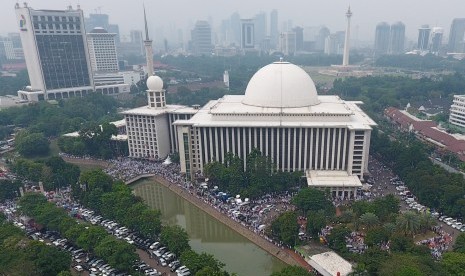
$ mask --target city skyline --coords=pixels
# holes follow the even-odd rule
[[[450,0],[447,5],[439,5],[431,0],[413,0],[406,3],[399,0],[372,3],[372,2],[365,3],[361,1],[313,1],[303,4],[297,0],[292,0],[283,7],[281,2],[273,0],[264,3],[258,2],[246,2],[241,0],[232,2],[224,2],[219,6],[212,0],[197,0],[195,6],[191,6],[187,9],[178,9],[192,3],[185,0],[177,0],[168,4],[164,2],[162,13],[155,3],[145,3],[148,15],[148,23],[155,42],[160,35],[172,29],[181,29],[187,32],[191,30],[197,20],[206,20],[213,22],[211,30],[217,30],[223,20],[229,18],[234,12],[238,12],[242,18],[251,18],[262,12],[269,14],[273,9],[277,9],[279,16],[279,23],[278,28],[282,28],[282,23],[290,19],[294,25],[303,27],[325,25],[333,32],[345,29],[345,18],[344,14],[349,4],[354,14],[352,21],[353,40],[368,41],[374,41],[376,24],[383,21],[391,22],[402,21],[406,26],[406,35],[408,40],[416,40],[419,27],[424,24],[428,24],[432,27],[443,27],[447,38],[453,18],[464,17],[465,2],[457,0]],[[131,29],[143,30],[142,0],[138,0],[125,3],[115,3],[109,0],[80,1],[74,0],[65,3],[58,0],[50,0],[45,3],[38,0],[29,0],[28,4],[35,9],[64,9],[70,4],[74,7],[79,3],[86,17],[91,13],[100,13],[109,14],[111,22],[119,25],[121,34],[128,37]],[[8,0],[1,4],[0,14],[5,21],[0,28],[0,34],[19,31],[19,26],[13,12],[16,0]],[[423,7],[420,17],[411,17],[412,13],[418,12],[418,7]],[[131,9],[135,12],[126,12]],[[188,40],[187,35],[183,39]]]

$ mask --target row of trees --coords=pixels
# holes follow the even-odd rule
[[[110,234],[108,234],[104,228],[99,226],[95,226],[85,223],[79,223],[74,219],[68,216],[66,212],[52,203],[48,202],[44,195],[32,193],[22,197],[19,202],[21,212],[26,215],[33,218],[37,224],[42,225],[48,229],[59,232],[71,242],[76,245],[90,252],[106,261],[110,265],[116,269],[128,272],[132,270],[132,266],[138,258],[135,246],[129,244],[124,241],[119,240]]]
[[[119,156],[128,156],[128,148],[127,141],[113,141],[111,137],[118,134],[116,126],[112,124],[106,123],[99,125],[96,123],[87,123],[80,129],[78,137],[60,137],[58,141],[58,145],[61,151],[77,156],[82,156],[87,155],[99,158],[107,159]]]
[[[43,276],[54,275],[67,275],[71,264],[71,256],[69,253],[60,251],[54,247],[48,246],[41,242],[28,239],[25,234],[18,228],[10,223],[7,223],[3,214],[0,214],[0,274],[5,275]]]
[[[432,54],[428,54],[424,56],[420,55],[396,55],[382,56],[377,59],[375,63],[376,66],[389,67],[403,68],[415,70],[426,70],[443,71],[441,70],[450,71],[456,71],[461,72],[465,71],[465,61],[463,60],[454,59],[453,57],[444,58]]]
[[[108,122],[121,118],[117,114],[117,108],[119,104],[114,98],[98,94],[94,94],[81,98],[73,98],[65,100],[60,100],[57,105],[46,102],[42,102],[26,105],[19,107],[12,107],[0,110],[0,125],[14,125],[28,129],[30,133],[42,133],[45,137],[56,136],[68,132],[79,131],[85,122],[94,122],[101,123]]]
[[[405,107],[408,103],[426,101],[432,98],[448,98],[452,100],[453,95],[465,90],[465,75],[458,73],[447,75],[442,75],[435,78],[425,78],[416,79],[408,77],[388,76],[371,76],[360,78],[353,77],[342,79],[338,79],[334,81],[333,88],[330,93],[339,95],[345,99],[351,99],[362,100],[364,103],[364,110],[372,115],[380,117],[386,107],[391,106],[401,108]]]
[[[137,231],[143,238],[158,239],[172,252],[181,258],[183,262],[191,271],[193,275],[202,272],[200,275],[215,275],[222,276],[228,274],[222,270],[224,264],[218,261],[211,255],[205,253],[199,254],[191,250],[187,233],[184,229],[178,226],[163,226],[161,223],[161,213],[157,210],[152,210],[143,202],[141,198],[133,195],[131,190],[127,185],[120,181],[114,182],[112,178],[100,170],[92,170],[82,173],[78,183],[72,185],[72,190],[73,196],[86,206],[100,214],[106,218],[116,221],[130,229]],[[216,274],[208,274],[213,271]]]
[[[209,178],[209,183],[218,186],[220,190],[229,192],[233,194],[239,194],[253,198],[269,193],[288,191],[300,187],[303,181],[301,172],[287,172],[277,171],[275,166],[269,157],[262,155],[259,150],[255,149],[246,156],[245,171],[244,168],[244,160],[232,153],[228,153],[223,164],[217,161],[206,164],[204,168],[204,175]]]
[[[42,181],[44,184],[44,189],[48,191],[63,187],[66,187],[73,183],[76,183],[79,178],[80,170],[78,166],[66,162],[60,157],[51,157],[44,160],[34,161],[27,159],[16,159],[10,166],[12,171],[17,175],[28,180],[36,182]]]
[[[450,173],[430,161],[428,148],[414,139],[406,139],[391,141],[388,136],[375,130],[372,134],[372,143],[371,148],[374,154],[375,154],[393,169],[395,173],[401,177],[412,192],[422,204],[451,216],[458,217],[465,217],[465,200],[463,196],[465,192],[465,180],[461,174]]]

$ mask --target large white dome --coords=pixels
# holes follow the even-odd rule
[[[255,73],[249,82],[246,89],[244,99],[242,103],[248,105],[266,107],[288,108],[310,106],[319,104],[319,102],[316,88],[310,76],[300,67],[288,62],[275,62],[262,68]]]
[[[161,91],[163,88],[163,80],[158,76],[149,76],[147,80],[147,86],[148,90],[155,91]]]

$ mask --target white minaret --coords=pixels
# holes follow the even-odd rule
[[[226,70],[225,69],[223,77],[224,83],[227,89],[229,90],[229,72]]]
[[[145,32],[145,38],[144,42],[146,55],[147,71],[148,78],[154,74],[153,63],[153,55],[152,40],[149,39],[147,22],[146,17],[145,4],[144,6],[144,12]]]
[[[348,10],[346,14],[347,20],[347,27],[345,35],[344,51],[343,58],[343,62],[342,66],[348,66],[349,64],[349,53],[350,47],[349,43],[350,39],[350,22],[352,14],[352,13],[349,6]]]

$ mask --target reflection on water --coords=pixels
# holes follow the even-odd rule
[[[150,207],[161,210],[163,222],[171,225],[178,224],[186,230],[190,238],[190,244],[195,251],[199,252],[203,251],[212,254],[222,262],[226,264],[225,269],[230,272],[234,272],[240,275],[268,275],[283,268],[286,265],[273,256],[270,255],[254,244],[222,223],[212,217],[162,185],[150,179],[139,181],[132,186],[135,194],[143,198]]]

